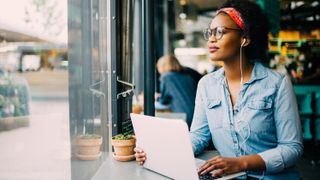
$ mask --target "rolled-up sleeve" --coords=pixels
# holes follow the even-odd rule
[[[282,80],[281,84],[276,95],[274,105],[274,115],[277,137],[278,145],[276,148],[272,149],[259,153],[265,163],[266,167],[266,172],[267,174],[280,172],[281,171],[288,167],[293,166],[302,154],[303,152],[302,136],[301,129],[301,124],[299,116],[295,94],[294,94],[292,85],[289,78],[286,75]]]
[[[191,131],[190,133],[193,150],[196,155],[202,152],[208,145],[209,140],[211,139],[211,135],[208,124],[204,105],[204,100],[203,93],[204,95],[203,78],[199,83],[198,85],[196,98],[195,103],[195,107],[193,119],[191,127]]]

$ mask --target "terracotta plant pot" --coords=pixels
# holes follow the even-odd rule
[[[131,138],[133,139],[123,140],[112,139],[112,142],[111,142],[114,148],[114,152],[113,156],[116,160],[123,161],[129,161],[134,159],[134,149],[136,140],[135,138]]]
[[[79,135],[76,140],[77,148],[77,150],[76,157],[81,160],[93,160],[98,159],[101,155],[100,146],[101,148],[102,141],[102,137],[99,135]]]

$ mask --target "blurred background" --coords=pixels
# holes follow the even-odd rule
[[[0,179],[71,179],[69,128],[68,115],[69,117],[68,98],[68,85],[67,28],[67,1],[53,0],[14,0],[10,1],[2,1],[0,8],[0,125]]]
[[[185,117],[185,113],[173,113],[170,109],[154,107],[154,93],[159,91],[159,74],[154,67],[158,58],[166,54],[174,54],[182,65],[194,69],[203,75],[214,71],[223,66],[222,62],[210,62],[202,30],[207,28],[216,11],[225,1],[221,0],[156,0],[151,2],[142,0],[2,0],[0,8],[0,180],[53,179],[73,180],[91,179],[95,174],[112,150],[110,138],[119,133],[132,132],[129,114],[138,106],[138,113],[169,117]],[[298,102],[303,130],[305,149],[304,155],[297,165],[303,179],[320,179],[320,149],[320,6],[318,0],[252,0],[260,5],[269,20],[270,25],[268,59],[265,65],[275,70],[291,76]],[[77,136],[95,133],[103,138],[101,149],[102,153],[96,160],[86,161],[80,160],[76,152]]]

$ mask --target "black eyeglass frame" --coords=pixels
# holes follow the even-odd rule
[[[214,35],[215,39],[218,40],[222,39],[222,38],[226,32],[225,30],[230,30],[241,31],[242,33],[242,30],[237,28],[231,28],[223,26],[217,26],[219,27],[215,27],[214,29],[207,28],[203,30],[203,33],[204,39],[208,41],[210,37]],[[222,32],[221,35],[217,36],[218,28],[222,28]]]

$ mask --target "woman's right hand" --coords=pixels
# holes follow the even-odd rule
[[[140,148],[138,147],[136,147],[134,148],[136,161],[137,161],[139,165],[143,165],[146,159],[146,155],[144,151]]]

